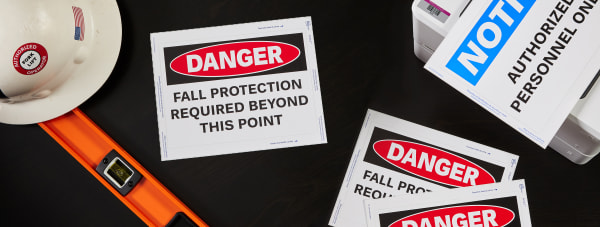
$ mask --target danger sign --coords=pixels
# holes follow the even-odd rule
[[[528,227],[532,226],[530,218],[526,189],[524,180],[511,181],[433,192],[423,195],[407,196],[376,200],[368,199],[364,201],[365,209],[367,216],[367,226],[372,227],[489,227]]]
[[[367,199],[384,200],[406,196],[421,195],[445,190],[491,184],[511,180],[518,160],[518,156],[402,120],[373,110],[369,110],[354,149],[353,154],[329,222],[330,226],[351,226],[355,223],[366,223],[366,217],[364,213],[363,201]],[[400,224],[410,226],[416,223],[418,227],[425,226],[433,226],[434,222],[428,223],[420,220],[413,222],[408,221]],[[456,221],[462,223],[467,220],[457,213]],[[478,213],[480,219],[484,216],[492,213]]]
[[[168,160],[315,144],[326,142],[325,128],[320,92],[311,19],[306,17],[301,18],[159,33],[153,33],[151,37],[155,75],[158,116],[162,160]],[[213,36],[220,33],[218,38]]]

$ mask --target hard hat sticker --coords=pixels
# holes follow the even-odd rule
[[[85,23],[83,14],[82,9],[78,7],[72,6],[73,13],[75,22],[75,32],[74,39],[76,40],[83,41],[84,39],[85,27]]]
[[[37,43],[27,43],[18,48],[13,56],[13,65],[16,70],[20,73],[24,75],[32,75],[37,73],[41,71],[45,67],[48,60],[48,54],[45,48],[41,45]]]

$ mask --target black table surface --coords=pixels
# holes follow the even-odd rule
[[[599,191],[600,157],[582,166],[574,164],[553,150],[541,148],[425,70],[413,52],[411,1],[274,1],[270,0],[230,1],[226,0],[212,1],[176,0],[166,1],[127,1],[119,0],[123,30],[122,46],[118,61],[109,79],[97,93],[79,107],[86,114],[199,216],[211,226],[326,226],[330,216],[366,112],[370,108],[419,124],[509,152],[520,156],[515,178],[526,180],[532,222],[534,226],[600,226],[600,198]],[[324,144],[172,161],[160,161],[158,133],[149,33],[297,17],[312,16],[328,143]],[[0,174],[2,178],[0,226],[145,226],[142,222],[37,125],[0,125]]]

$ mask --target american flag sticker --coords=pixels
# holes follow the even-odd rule
[[[76,40],[83,41],[84,39],[85,27],[84,16],[82,12],[81,8],[73,6],[72,7],[74,17],[75,25],[75,32],[74,39]]]

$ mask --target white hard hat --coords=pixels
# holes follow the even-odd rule
[[[19,0],[6,2],[0,9],[0,71],[0,122],[10,124],[28,124],[42,122],[59,116],[75,108],[86,100],[98,90],[109,76],[117,60],[121,43],[121,21],[118,7],[115,0]]]

